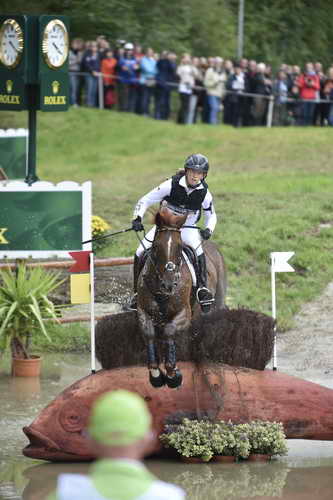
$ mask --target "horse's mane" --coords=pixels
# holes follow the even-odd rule
[[[162,202],[160,209],[155,213],[154,221],[157,227],[165,226],[174,227],[180,228],[184,223],[186,219],[187,215],[185,214],[179,214],[175,213],[172,209],[168,208],[167,202]]]

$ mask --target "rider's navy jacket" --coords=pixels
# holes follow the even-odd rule
[[[178,174],[165,181],[141,198],[138,202],[134,210],[133,219],[138,216],[143,217],[147,209],[150,206],[163,200],[167,200],[173,206],[189,209],[189,217],[192,221],[186,221],[193,223],[198,217],[200,213],[200,209],[204,210],[205,226],[213,232],[217,223],[216,216],[213,204],[213,200],[207,184],[203,181],[196,188],[190,188],[187,186],[186,179],[184,174]]]

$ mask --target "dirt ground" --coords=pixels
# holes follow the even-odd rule
[[[333,389],[333,282],[327,286],[322,295],[312,302],[306,304],[295,318],[295,326],[292,330],[279,334],[277,338],[277,367],[280,371],[324,385]]]

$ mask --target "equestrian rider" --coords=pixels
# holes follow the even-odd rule
[[[205,224],[205,229],[199,230],[185,227],[181,228],[181,236],[183,242],[193,248],[197,256],[199,268],[197,299],[200,304],[208,306],[214,301],[213,295],[207,287],[207,272],[205,255],[202,245],[202,239],[208,240],[214,231],[217,220],[212,196],[205,181],[209,168],[208,158],[201,154],[192,154],[185,161],[183,170],[162,183],[139,200],[134,211],[132,225],[133,230],[140,231],[144,229],[142,219],[148,207],[156,203],[166,200],[170,208],[181,213],[188,213],[184,226],[195,226],[200,218],[202,209],[204,214]],[[155,225],[145,236],[137,249],[134,259],[134,294],[130,307],[136,310],[136,298],[138,277],[141,269],[140,264],[140,258],[145,250],[151,247],[156,229]]]

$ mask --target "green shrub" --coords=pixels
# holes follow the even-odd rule
[[[185,457],[197,457],[201,458],[205,461],[209,461],[214,455],[231,455],[236,457],[247,458],[250,453],[255,453],[273,455],[283,455],[287,454],[286,438],[284,433],[282,424],[277,422],[255,421],[250,423],[240,424],[233,424],[231,421],[227,422],[224,421],[212,422],[207,419],[199,420],[190,420],[186,418],[180,424],[166,425],[165,432],[159,437],[164,446],[173,448],[181,455]]]

